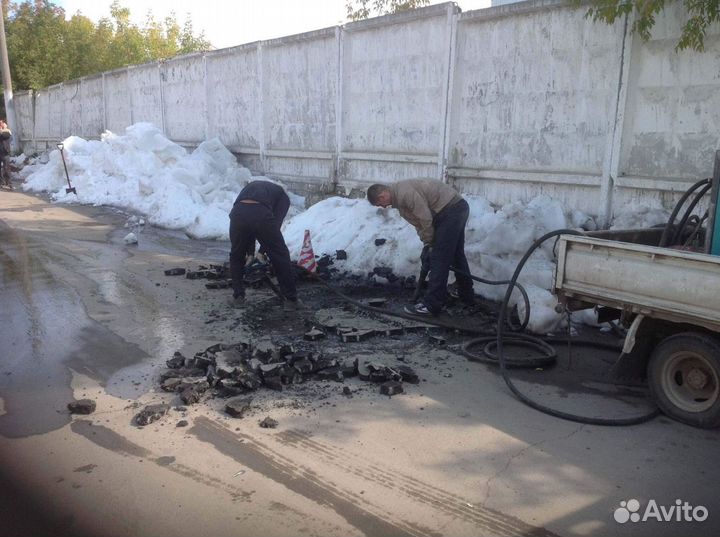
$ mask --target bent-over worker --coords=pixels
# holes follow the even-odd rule
[[[230,263],[234,303],[241,303],[245,297],[243,276],[247,252],[254,250],[254,242],[258,241],[263,252],[268,256],[277,278],[281,292],[285,299],[284,308],[295,309],[298,305],[295,275],[290,259],[289,252],[280,229],[290,205],[289,197],[282,187],[268,181],[252,181],[245,186],[238,196],[230,213],[230,238],[231,242]]]
[[[420,302],[409,308],[405,308],[408,313],[437,315],[447,302],[447,282],[451,266],[469,275],[469,268],[464,249],[464,232],[469,214],[469,204],[451,187],[437,180],[412,179],[399,181],[393,184],[374,184],[367,190],[367,199],[372,205],[386,208],[390,206],[399,210],[401,216],[416,228],[418,235],[424,246],[421,259],[429,259],[429,274],[428,285]],[[465,303],[470,304],[474,302],[473,282],[466,274],[456,272],[458,298]]]

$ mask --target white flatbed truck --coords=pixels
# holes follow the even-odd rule
[[[558,260],[554,288],[561,302],[570,310],[598,307],[613,310],[628,329],[622,358],[645,373],[651,393],[662,411],[675,419],[699,427],[720,427],[720,256],[587,236],[561,235],[557,247]]]

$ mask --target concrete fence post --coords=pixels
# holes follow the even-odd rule
[[[633,37],[631,16],[626,16],[624,23],[623,40],[621,47],[617,89],[613,118],[608,134],[601,181],[600,198],[600,208],[598,216],[598,224],[603,228],[609,227],[613,214],[613,200],[614,182],[620,172],[620,159],[622,151],[623,132],[629,74],[631,61]]]
[[[260,114],[259,117],[259,144],[260,158],[262,173],[266,174],[268,170],[267,166],[265,122],[264,76],[263,73],[263,48],[261,43],[258,43],[257,48],[258,80],[258,89]]]
[[[342,168],[343,105],[343,61],[344,47],[343,49],[344,34],[342,26],[335,27],[335,33],[337,45],[337,64],[335,120],[335,150],[334,161],[333,188],[335,194],[339,183],[339,178]]]
[[[447,8],[447,41],[445,45],[447,49],[447,54],[445,70],[445,83],[442,107],[443,105],[442,123],[440,127],[441,136],[441,140],[438,158],[438,179],[444,182],[448,181],[446,170],[448,160],[449,148],[450,126],[452,119],[451,111],[452,107],[452,97],[454,85],[456,56],[456,46],[458,15],[458,11],[454,3]]]

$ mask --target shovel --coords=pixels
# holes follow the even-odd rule
[[[77,193],[75,187],[72,187],[70,181],[63,150],[65,145],[62,143],[58,143],[57,146],[60,152],[68,185],[68,188],[66,188],[66,194],[73,193],[77,196]]]

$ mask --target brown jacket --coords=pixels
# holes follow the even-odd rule
[[[463,198],[451,187],[437,180],[428,180],[412,179],[399,181],[389,186],[392,196],[392,207],[397,208],[403,218],[415,227],[422,242],[426,245],[432,244],[434,235],[433,218],[443,209],[456,203]]]

